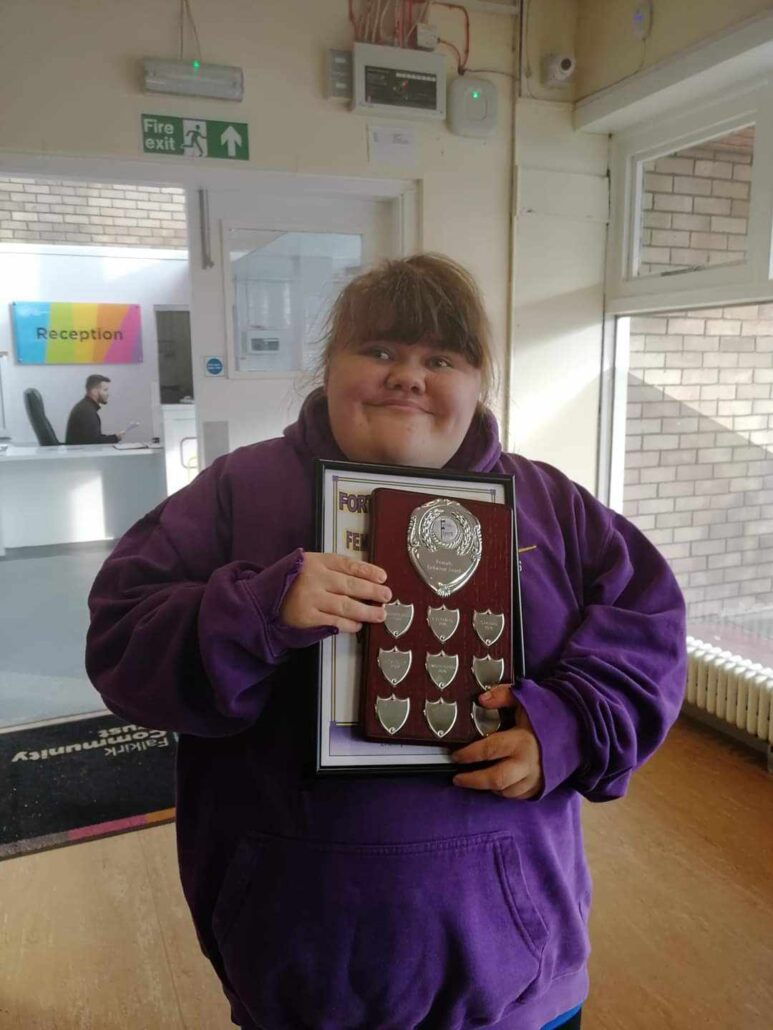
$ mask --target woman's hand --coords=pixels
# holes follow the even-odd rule
[[[354,633],[360,630],[364,622],[373,623],[383,622],[385,617],[383,604],[391,600],[391,590],[383,584],[386,579],[386,572],[378,566],[330,553],[305,552],[302,568],[287,593],[280,609],[280,616],[285,625],[303,629],[334,625],[339,631]]]
[[[457,750],[450,755],[455,763],[476,763],[489,760],[494,763],[486,768],[455,775],[453,782],[456,786],[479,790],[489,790],[502,798],[526,800],[539,794],[543,786],[543,778],[539,745],[525,710],[517,703],[508,684],[501,684],[478,696],[476,702],[487,709],[516,708],[515,727],[493,733],[487,737]]]

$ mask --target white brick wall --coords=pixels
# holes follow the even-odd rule
[[[773,546],[773,353],[771,325],[772,305],[752,305],[633,318],[630,327],[630,366],[624,511],[668,557],[686,595],[691,618],[730,613],[773,604],[773,563],[760,560],[764,548]],[[672,378],[664,382],[662,373],[670,371]]]
[[[773,303],[644,316],[631,320],[630,365],[624,510],[668,557],[686,594],[691,618],[728,613],[773,604],[773,562],[759,558],[773,545]],[[741,259],[746,249],[754,132],[750,128],[720,140],[654,160],[645,165],[639,274],[647,275],[697,265],[702,267]]]
[[[694,266],[703,267],[742,260],[746,247],[754,130],[748,129],[723,140],[682,151],[675,155],[656,159],[644,164],[639,275],[646,275]]]
[[[125,186],[94,183],[70,183],[49,179],[16,178],[0,178],[0,242],[41,242],[171,248],[187,248],[184,191],[173,187]]]

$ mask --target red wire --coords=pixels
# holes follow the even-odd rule
[[[458,70],[460,74],[463,72],[462,62],[462,58],[459,49],[453,44],[443,39],[438,40],[439,45],[443,45],[448,47],[453,50],[456,55],[458,64]]]
[[[415,22],[414,7],[415,0],[406,0],[408,7],[408,31],[406,39],[406,43],[413,48],[417,48],[415,32],[416,26]]]
[[[470,43],[470,26],[469,15],[467,9],[459,4],[444,2],[441,0],[432,0],[438,6],[443,6],[450,9],[462,11],[465,21],[465,43],[464,60],[460,56],[459,71],[461,75],[464,72],[469,61]],[[458,48],[454,48],[458,54]]]

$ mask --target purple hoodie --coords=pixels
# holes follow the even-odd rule
[[[587,992],[589,880],[580,831],[581,797],[598,802],[623,796],[631,774],[660,745],[679,710],[685,681],[685,628],[682,596],[665,561],[638,530],[552,467],[501,452],[494,418],[476,419],[449,468],[515,475],[527,672],[516,688],[540,744],[545,784],[541,797],[523,803],[453,786],[449,776],[309,779],[304,725],[315,699],[305,660],[311,646],[331,630],[295,631],[280,623],[279,606],[313,542],[312,457],[343,458],[331,435],[324,397],[308,397],[298,421],[282,436],[225,455],[133,527],[110,555],[91,590],[88,673],[110,709],[137,724],[179,732],[177,829],[181,878],[202,946],[224,984],[237,1024],[259,1030],[468,1030],[534,1030],[582,1002]]]

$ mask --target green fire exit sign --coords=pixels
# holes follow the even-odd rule
[[[148,114],[143,114],[141,118],[143,149],[145,153],[207,158],[218,158],[236,160],[249,160],[248,124],[244,123]]]

